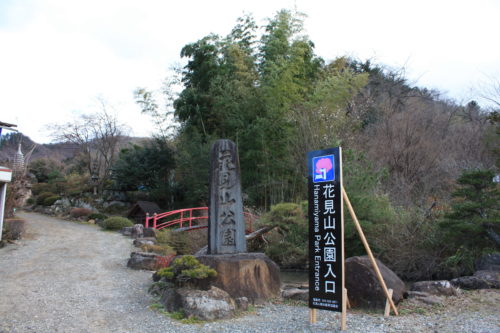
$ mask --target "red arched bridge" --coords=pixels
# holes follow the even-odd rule
[[[177,227],[176,231],[189,231],[199,229],[208,228],[208,207],[197,207],[195,208],[191,208],[175,210],[163,213],[157,214],[156,213],[152,216],[146,215],[144,226],[147,228],[150,227],[160,230],[169,227]],[[253,225],[257,217],[249,213],[244,212],[244,216],[246,225],[246,233],[251,233],[253,230]]]

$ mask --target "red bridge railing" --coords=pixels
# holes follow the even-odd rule
[[[160,230],[169,227],[178,225],[179,228],[186,228],[187,231],[198,229],[208,228],[208,207],[197,207],[195,208],[181,209],[158,214],[155,213],[153,216],[146,215],[145,222],[144,224],[146,228],[151,227]],[[246,224],[246,232],[248,233],[253,231],[253,224],[257,217],[245,211],[244,216]]]

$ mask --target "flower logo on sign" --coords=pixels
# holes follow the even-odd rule
[[[334,180],[334,176],[333,167],[334,169],[333,160],[333,155],[328,155],[326,156],[322,156],[314,158],[314,163],[313,161],[314,169],[314,181],[317,182],[331,181]]]

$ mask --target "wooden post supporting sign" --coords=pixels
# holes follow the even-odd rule
[[[371,262],[374,269],[377,277],[390,305],[395,314],[398,315],[398,312],[392,300],[392,295],[390,295],[380,271],[373,255],[370,248],[363,231],[354,211],[347,195],[344,188],[342,188],[342,195],[345,201],[354,222],[356,228]]]
[[[393,289],[388,289],[389,296],[390,296],[386,301],[385,309],[384,312],[384,316],[385,318],[389,317],[390,313],[390,304],[389,299],[392,299],[393,291]]]

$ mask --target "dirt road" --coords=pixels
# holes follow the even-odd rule
[[[146,290],[150,284],[151,272],[133,271],[126,268],[126,261],[132,249],[131,241],[117,233],[103,232],[96,226],[65,221],[42,215],[30,213],[17,214],[27,220],[27,234],[24,240],[0,249],[0,332],[133,332],[178,331],[164,328],[174,324],[167,318],[148,309],[152,301]]]

